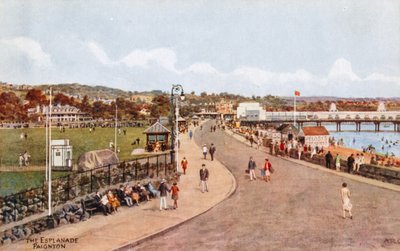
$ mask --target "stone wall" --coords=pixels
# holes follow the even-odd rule
[[[80,200],[84,198],[88,199],[96,194],[94,192],[83,197],[76,198],[75,202],[69,202],[59,206],[57,208],[50,218],[46,216],[38,218],[29,222],[11,227],[0,234],[0,245],[7,245],[17,241],[24,240],[35,234],[67,224],[72,224],[87,220],[91,217],[88,212],[84,212]],[[170,167],[167,171],[151,181],[155,187],[158,187],[160,183],[160,179],[165,178],[170,185],[175,181],[179,181],[180,174],[175,172],[174,164]],[[118,183],[113,186],[106,186],[104,190],[112,188],[117,188]],[[103,214],[99,214],[100,218]]]
[[[393,184],[400,185],[400,169],[385,167],[369,164],[364,164],[360,166],[359,175],[370,178]],[[321,155],[314,155],[311,160],[311,153],[303,153],[300,159],[314,164],[320,165],[325,167],[325,154]],[[347,172],[347,160],[341,160],[341,171]],[[290,157],[298,159],[298,152],[293,148],[290,152]],[[331,166],[332,169],[335,169],[334,161],[332,161]]]
[[[162,176],[175,169],[173,164],[170,159],[170,154],[164,154],[153,156],[120,163],[116,165],[109,165],[104,167],[100,167],[92,170],[80,173],[73,173],[67,176],[52,180],[52,206],[54,207],[65,204],[69,201],[100,189],[121,183],[130,181],[143,179],[147,177],[153,178]],[[7,224],[19,221],[29,216],[44,212],[48,207],[48,185],[45,184],[41,187],[3,197],[0,197],[0,225]]]

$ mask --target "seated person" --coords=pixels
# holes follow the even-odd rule
[[[137,184],[134,189],[139,193],[140,197],[141,200],[145,200],[150,201],[149,194],[149,192],[142,186],[141,186],[140,182],[138,183]]]
[[[96,207],[102,211],[106,217],[108,214],[111,214],[111,206],[108,201],[108,199],[106,195],[102,195],[98,190],[95,196],[96,203]]]
[[[121,184],[119,189],[117,191],[117,196],[118,200],[122,202],[125,201],[126,205],[129,207],[133,206],[133,203],[132,198],[125,193],[125,189],[124,185]]]
[[[139,194],[135,191],[133,190],[131,186],[129,186],[129,185],[125,187],[125,194],[129,195],[128,196],[132,198],[134,205],[139,206]]]
[[[118,207],[120,207],[120,203],[119,200],[115,197],[111,190],[108,190],[107,195],[107,200],[108,198],[109,204],[110,204],[113,211],[116,212],[118,211]]]
[[[159,193],[160,192],[156,189],[154,187],[150,181],[146,186],[147,192],[148,190],[153,197],[158,197]]]

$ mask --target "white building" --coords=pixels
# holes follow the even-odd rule
[[[237,108],[237,118],[242,119],[259,121],[257,120],[265,120],[266,118],[266,111],[261,107],[259,103],[254,102],[250,102],[248,103],[239,103],[239,105]]]
[[[51,118],[50,118],[52,122],[75,122],[92,119],[91,118],[91,117],[86,114],[87,113],[82,112],[77,108],[73,106],[67,105],[55,105],[57,106],[52,106],[52,111]],[[35,115],[38,117],[39,122],[44,120],[47,112],[50,108],[48,106],[44,106],[42,107],[38,106],[35,108],[28,109],[28,117]]]
[[[313,148],[317,146],[320,148],[322,147],[326,148],[329,147],[329,133],[325,127],[323,126],[314,126],[310,127],[303,127],[300,131],[299,135],[300,141],[304,142],[305,145],[308,146],[310,145]]]

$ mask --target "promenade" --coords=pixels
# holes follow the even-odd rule
[[[396,242],[400,237],[400,214],[398,210],[400,203],[399,186],[327,169],[323,167],[295,159],[270,156],[265,148],[250,147],[249,143],[242,137],[229,131],[210,132],[209,127],[214,121],[205,122],[202,130],[197,129],[194,140],[190,141],[187,135],[181,135],[181,147],[179,158],[186,157],[190,163],[186,175],[182,175],[178,185],[181,190],[178,210],[159,211],[159,203],[158,199],[134,208],[121,207],[118,213],[107,217],[98,214],[87,221],[73,225],[66,225],[30,238],[40,241],[40,237],[51,238],[78,238],[78,244],[68,244],[66,250],[234,250],[398,250],[400,246]],[[260,168],[265,157],[269,157],[276,171],[273,175],[271,184],[260,180],[251,183],[245,171],[249,156],[253,156]],[[353,212],[354,220],[342,219],[341,214],[340,187],[342,182],[347,182],[352,193]],[[209,193],[200,193],[198,172],[203,162],[210,171]],[[202,160],[200,145],[205,144],[215,143],[217,149],[215,161]],[[7,251],[9,247],[16,250],[31,250],[33,244],[22,241],[2,248]],[[169,195],[168,203],[172,208],[172,202]]]
[[[322,167],[313,165],[307,162],[272,156],[263,149],[252,148],[240,137],[230,135],[221,130],[211,134],[209,126],[212,121],[203,126],[202,131],[195,136],[198,144],[213,142],[216,146],[216,158],[231,170],[237,182],[236,192],[226,200],[209,211],[169,232],[136,246],[134,250],[264,250],[399,250],[400,228],[400,194],[397,188],[378,186],[379,181],[369,180],[339,172],[326,170]],[[265,157],[269,157],[276,171],[272,176],[272,182],[268,183],[260,180],[251,182],[245,171],[250,155],[256,161],[257,167],[261,167]],[[343,219],[340,189],[343,182],[347,183],[352,194],[351,199],[353,206],[353,219]]]
[[[103,250],[128,249],[138,244],[148,240],[201,214],[206,212],[228,197],[235,191],[236,185],[235,180],[231,173],[218,161],[203,160],[201,150],[193,141],[190,141],[187,134],[180,135],[181,147],[179,154],[180,159],[185,156],[189,163],[186,175],[182,175],[178,184],[180,191],[177,210],[172,209],[173,203],[169,194],[168,199],[168,203],[171,209],[159,211],[159,199],[153,199],[153,200],[142,204],[138,207],[129,208],[124,206],[119,208],[117,213],[106,217],[99,213],[94,216],[87,221],[76,224],[71,224],[62,226],[50,231],[46,231],[41,234],[32,236],[27,240],[0,247],[0,250],[32,250],[35,240],[39,245],[43,245],[41,237],[44,237],[43,241],[53,238],[77,238],[77,244],[67,244],[65,250],[92,250],[99,251]],[[201,193],[199,185],[199,172],[202,163],[205,163],[210,172],[209,187],[209,193]]]

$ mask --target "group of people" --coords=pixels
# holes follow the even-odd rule
[[[117,212],[119,207],[123,204],[129,207],[139,206],[141,202],[146,201],[151,201],[151,197],[155,198],[159,196],[160,200],[160,210],[164,209],[168,209],[166,197],[167,197],[168,193],[172,192],[172,198],[174,201],[174,209],[178,208],[177,202],[179,189],[176,182],[174,182],[172,187],[169,187],[164,178],[157,189],[150,183],[145,186],[141,185],[140,182],[135,185],[121,184],[119,188],[114,191],[112,190],[108,190],[103,193],[97,191],[94,197],[94,206],[106,216],[115,212]]]
[[[212,142],[210,146],[208,149],[207,144],[203,144],[202,151],[204,159],[207,159],[207,155],[209,152],[211,159],[212,162],[214,159],[214,155],[216,151],[216,148]]]
[[[31,156],[29,155],[27,151],[23,152],[25,153],[20,153],[19,156],[18,161],[19,159],[19,167],[25,166],[29,166]]]
[[[271,180],[271,175],[274,171],[273,167],[268,158],[265,158],[264,165],[260,168],[261,174],[261,179],[267,182],[270,182]],[[246,172],[248,172],[250,177],[250,181],[257,180],[256,173],[255,175],[255,170],[257,167],[256,163],[253,158],[254,157],[250,157],[248,164],[248,166]]]

